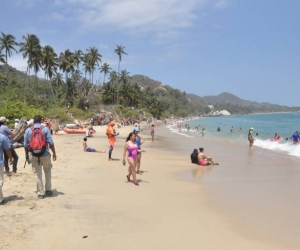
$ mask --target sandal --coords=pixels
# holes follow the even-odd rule
[[[134,185],[138,186],[140,184],[137,182],[138,181],[134,182]]]

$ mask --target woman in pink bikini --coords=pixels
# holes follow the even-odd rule
[[[138,146],[135,141],[136,140],[136,136],[132,131],[128,136],[126,140],[126,142],[124,146],[123,159],[123,164],[125,167],[125,161],[126,151],[127,153],[127,160],[129,164],[128,173],[130,173],[126,176],[129,183],[130,179],[131,174],[133,176],[133,180],[135,185],[139,185],[139,184],[136,179],[136,175],[135,170],[136,162],[138,154],[138,152],[145,152],[145,150],[140,150],[139,151]]]

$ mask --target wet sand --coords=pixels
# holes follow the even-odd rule
[[[150,143],[149,129],[144,129],[141,136],[147,138],[143,147],[147,152],[142,155],[142,165],[143,175],[139,175],[140,187],[126,182],[127,167],[122,166],[122,152],[125,138],[131,128],[116,129],[121,133],[116,143],[112,156],[117,160],[112,162],[107,161],[107,154],[84,153],[82,149],[82,135],[66,135],[54,136],[58,158],[53,167],[52,183],[54,195],[43,200],[38,200],[35,191],[35,179],[30,167],[23,168],[24,156],[24,149],[16,149],[19,156],[18,174],[10,177],[5,176],[4,195],[8,200],[6,205],[0,207],[1,228],[0,226],[1,249],[142,249],[274,249],[296,249],[298,242],[290,240],[293,236],[288,224],[281,238],[265,231],[265,227],[277,234],[276,228],[278,216],[270,219],[264,218],[264,210],[251,205],[257,203],[266,208],[278,199],[287,198],[283,193],[289,188],[283,190],[277,187],[278,182],[292,186],[290,174],[294,174],[296,186],[296,160],[284,158],[291,170],[279,178],[270,174],[268,169],[275,167],[269,161],[273,156],[256,149],[252,151],[240,147],[198,138],[186,138],[171,133],[163,126],[156,128],[155,143]],[[208,169],[191,164],[189,158],[192,148],[204,147],[207,154],[212,155],[221,165]],[[88,146],[101,150],[108,149],[105,128],[96,127],[95,138],[88,138]],[[283,221],[293,218],[293,212],[288,208],[284,211],[270,207],[275,215],[279,211]],[[274,164],[279,163],[279,159],[273,159]],[[269,197],[269,192],[278,195]],[[260,224],[258,230],[256,222]]]

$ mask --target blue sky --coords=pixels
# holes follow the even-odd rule
[[[219,94],[223,92],[228,92],[247,100],[291,106],[300,106],[299,84],[300,78],[300,18],[299,14],[300,6],[299,0],[173,0],[7,0],[1,0],[1,16],[0,31],[15,36],[17,41],[22,41],[22,36],[32,32],[39,37],[42,45],[51,45],[58,54],[68,49],[72,51],[80,49],[84,52],[90,47],[96,46],[102,55],[102,63],[109,63],[112,68],[117,70],[118,56],[113,52],[117,44],[124,46],[128,55],[123,56],[120,69],[126,69],[131,75],[141,74],[184,91],[202,96]],[[26,72],[26,62],[21,55],[14,53],[7,63]]]

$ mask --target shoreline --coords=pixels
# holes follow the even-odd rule
[[[263,239],[252,237],[240,231],[240,225],[233,226],[226,210],[218,212],[215,200],[223,204],[227,193],[220,193],[219,188],[223,188],[224,180],[232,174],[230,167],[238,168],[238,162],[228,161],[223,153],[218,150],[223,147],[208,140],[194,140],[186,142],[163,126],[156,125],[155,142],[151,143],[147,126],[141,126],[143,130],[141,136],[147,140],[142,148],[147,150],[142,157],[142,165],[143,175],[138,176],[141,185],[137,187],[126,181],[127,168],[121,164],[124,141],[132,127],[117,129],[120,133],[112,156],[117,161],[107,162],[107,154],[84,153],[82,149],[82,136],[74,135],[54,136],[58,158],[53,167],[53,188],[54,196],[43,200],[38,200],[35,193],[35,183],[34,176],[28,164],[24,170],[22,164],[24,158],[23,149],[16,149],[19,156],[18,172],[16,176],[6,177],[3,189],[4,197],[10,197],[8,203],[0,208],[3,226],[0,230],[3,249],[38,248],[49,249],[138,249],[142,246],[147,250],[156,248],[165,249],[199,249],[199,245],[204,249],[282,249],[279,245]],[[198,148],[200,144],[219,161],[221,165],[199,175],[199,167],[190,163],[189,155],[194,147]],[[95,127],[97,131],[94,138],[88,138],[88,146],[101,150],[108,148],[104,128]],[[182,173],[191,173],[197,181],[189,181],[183,177]],[[129,241],[134,235],[134,242]],[[179,141],[183,144],[173,143]]]

